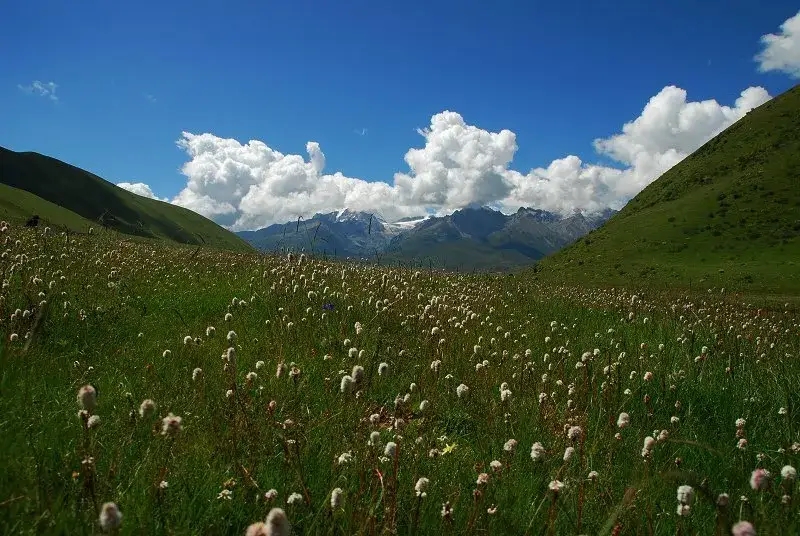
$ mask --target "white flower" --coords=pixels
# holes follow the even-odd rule
[[[396,443],[391,441],[386,444],[384,451],[385,456],[392,458],[396,455],[396,451],[397,447]]]
[[[343,490],[337,487],[331,492],[331,496],[330,500],[331,508],[335,510],[339,508],[341,504],[343,496]]]
[[[428,478],[422,477],[418,479],[415,485],[415,491],[417,496],[423,498],[426,496],[426,492],[430,482]]]
[[[293,492],[288,498],[287,500],[287,504],[292,505],[300,502],[304,499],[303,498],[301,494],[297,492]]]
[[[153,414],[155,410],[156,406],[153,400],[149,399],[145,399],[141,404],[139,410],[140,417],[144,419],[149,419]]]
[[[94,410],[96,406],[97,393],[95,388],[91,385],[88,384],[81,387],[78,392],[77,401],[82,408],[90,412]]]
[[[688,505],[692,503],[694,496],[694,490],[691,486],[687,485],[680,485],[677,490],[677,499],[679,503]]]
[[[350,375],[346,375],[341,378],[340,387],[340,391],[343,393],[349,393],[352,389],[353,383],[353,379]]]
[[[469,389],[466,385],[462,383],[456,389],[456,393],[459,398],[465,397],[468,393]]]
[[[622,412],[619,416],[617,422],[617,426],[620,428],[626,428],[630,423],[630,417],[628,413],[624,412]]]
[[[120,527],[122,520],[122,514],[116,504],[112,502],[108,502],[102,505],[99,521],[102,530],[107,532]]]
[[[545,453],[545,450],[543,446],[540,442],[536,442],[532,445],[530,455],[533,461],[538,461],[542,459]]]
[[[781,475],[784,480],[792,482],[796,479],[797,475],[797,471],[793,466],[789,465],[785,465],[781,470]]]

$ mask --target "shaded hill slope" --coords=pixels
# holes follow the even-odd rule
[[[701,287],[721,286],[733,289],[777,292],[800,291],[800,156],[800,85],[755,109],[653,182],[604,225],[569,247],[542,261],[536,268],[539,278],[600,284],[626,284],[688,287],[693,285]]]
[[[32,152],[16,152],[0,147],[0,183],[13,189],[3,189],[3,200],[0,207],[5,217],[18,218],[37,213],[48,223],[67,227],[74,230],[87,230],[82,221],[48,205],[54,204],[97,225],[101,224],[126,234],[152,238],[161,238],[181,243],[203,245],[238,250],[250,249],[249,245],[234,234],[206,218],[187,209],[131,193],[91,173],[53,158]],[[39,204],[36,199],[17,193],[21,191],[29,193],[46,202]]]

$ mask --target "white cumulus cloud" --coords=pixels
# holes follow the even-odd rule
[[[56,92],[58,85],[51,81],[49,82],[42,82],[37,80],[26,86],[22,85],[18,85],[19,89],[25,92],[35,94],[55,101],[59,100]]]
[[[306,156],[280,153],[258,139],[243,143],[209,133],[197,134],[185,132],[177,143],[189,156],[182,169],[188,183],[171,202],[198,212],[236,230],[250,229],[344,208],[373,211],[390,220],[426,212],[448,212],[470,204],[488,204],[511,212],[524,205],[568,214],[577,209],[591,212],[609,207],[617,209],[664,172],[754,108],[771,98],[762,87],[749,87],[731,106],[720,104],[716,100],[688,101],[686,90],[668,85],[649,100],[638,117],[624,124],[620,133],[594,141],[594,151],[617,162],[616,166],[596,165],[571,154],[523,174],[510,166],[518,147],[516,135],[509,130],[490,132],[470,124],[456,112],[446,111],[433,115],[429,127],[419,130],[425,145],[406,151],[407,171],[396,173],[391,182],[367,181],[338,173],[324,174],[325,156],[317,142],[306,144]],[[153,193],[142,183],[135,184],[138,194]]]
[[[783,22],[780,27],[780,32],[767,34],[761,37],[761,42],[763,49],[756,57],[761,72],[778,71],[788,74],[794,78],[800,78],[800,10],[797,14]]]
[[[117,186],[135,194],[145,197],[158,200],[167,201],[169,200],[165,198],[158,198],[152,190],[149,185],[141,182],[134,183],[126,182],[117,183]]]

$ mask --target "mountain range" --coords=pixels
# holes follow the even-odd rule
[[[331,257],[407,263],[450,269],[471,270],[504,270],[533,262],[570,244],[606,222],[616,212],[611,210],[589,215],[578,212],[568,216],[531,208],[520,208],[515,214],[507,215],[488,207],[470,206],[444,216],[427,216],[388,222],[371,213],[348,210],[316,214],[311,218],[273,225],[254,231],[243,231],[236,234],[260,250],[273,252],[306,251]]]

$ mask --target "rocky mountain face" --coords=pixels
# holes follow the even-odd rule
[[[309,219],[273,225],[256,231],[245,231],[237,234],[259,249],[274,252],[301,251],[341,258],[374,259],[451,269],[474,270],[503,270],[533,262],[570,244],[604,223],[616,212],[611,210],[590,215],[580,213],[564,216],[539,209],[521,208],[510,216],[486,207],[468,207],[442,217],[407,218],[391,224],[372,214],[347,210],[317,215]]]

